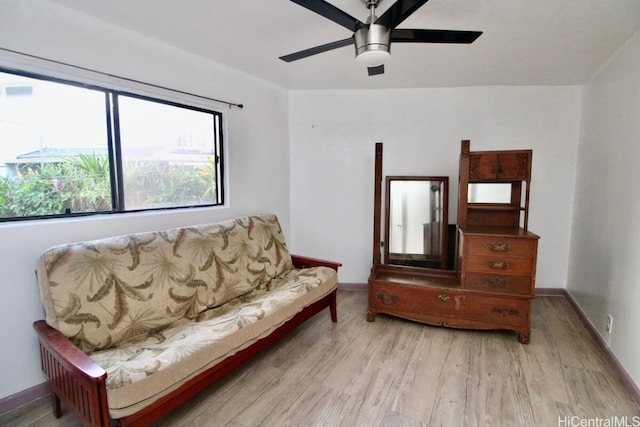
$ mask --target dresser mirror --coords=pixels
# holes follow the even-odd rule
[[[501,204],[499,203],[507,204],[511,203],[512,187],[512,183],[468,183],[468,203],[486,203]]]
[[[438,269],[447,269],[448,199],[448,177],[420,176],[387,176],[385,192],[386,196],[385,215],[384,259],[386,264]]]

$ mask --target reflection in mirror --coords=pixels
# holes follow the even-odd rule
[[[448,197],[447,193],[448,177],[442,177],[388,176],[386,184],[386,200],[385,259],[388,264],[403,265],[428,268],[447,268],[447,229],[448,225],[447,206]]]
[[[511,203],[511,183],[468,183],[468,203]]]

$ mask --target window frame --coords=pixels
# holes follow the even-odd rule
[[[20,221],[82,217],[109,214],[122,214],[142,212],[219,207],[226,206],[225,153],[225,118],[223,112],[211,108],[207,108],[180,101],[175,101],[160,97],[136,92],[129,90],[115,89],[97,84],[91,84],[67,78],[61,78],[39,73],[11,68],[0,65],[0,72],[90,90],[102,92],[105,98],[106,146],[109,159],[111,199],[111,210],[84,212],[66,212],[58,214],[37,215],[5,218],[0,218],[0,223]],[[216,171],[216,196],[217,202],[207,204],[153,207],[132,209],[125,209],[123,169],[123,160],[121,150],[121,140],[119,124],[118,96],[129,97],[150,102],[176,107],[211,115],[214,138],[213,143]]]

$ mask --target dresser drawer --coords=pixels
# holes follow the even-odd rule
[[[510,327],[529,326],[531,300],[527,299],[515,299],[475,295],[464,301],[467,305],[466,316],[471,320],[475,320],[489,322],[501,325],[506,328]]]
[[[534,269],[534,258],[528,257],[510,257],[498,255],[494,256],[482,255],[466,255],[464,262],[464,268],[465,272],[470,272],[502,274],[528,275],[533,273]]]
[[[523,295],[532,295],[532,280],[531,276],[515,276],[495,274],[467,273],[464,278],[462,285],[464,289],[483,291],[498,293],[503,293]]]
[[[466,253],[477,255],[490,255],[525,256],[530,257],[535,255],[536,241],[531,239],[522,239],[503,237],[499,236],[493,237],[471,237],[465,236]]]
[[[439,324],[457,324],[471,326],[471,320],[483,325],[496,325],[500,328],[518,327],[527,326],[529,321],[530,300],[497,296],[490,296],[456,290],[398,285],[385,285],[370,283],[369,293],[369,307],[377,312],[391,313],[406,317],[419,319],[424,316],[440,318]],[[457,319],[457,323],[445,320],[445,318]]]
[[[369,304],[383,312],[394,312],[419,314],[426,314],[436,316],[445,316],[449,317],[454,316],[461,311],[461,297],[457,291],[452,290],[423,287],[399,285],[400,284],[384,285],[374,283],[370,285]]]

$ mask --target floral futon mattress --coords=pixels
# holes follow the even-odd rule
[[[338,276],[335,270],[325,267],[294,269],[279,222],[275,215],[265,214],[216,223],[156,232],[149,232],[57,246],[46,250],[38,260],[37,275],[47,323],[61,332],[107,371],[107,391],[110,414],[114,419],[130,415],[170,392],[205,370],[270,333],[304,308],[336,289]]]

